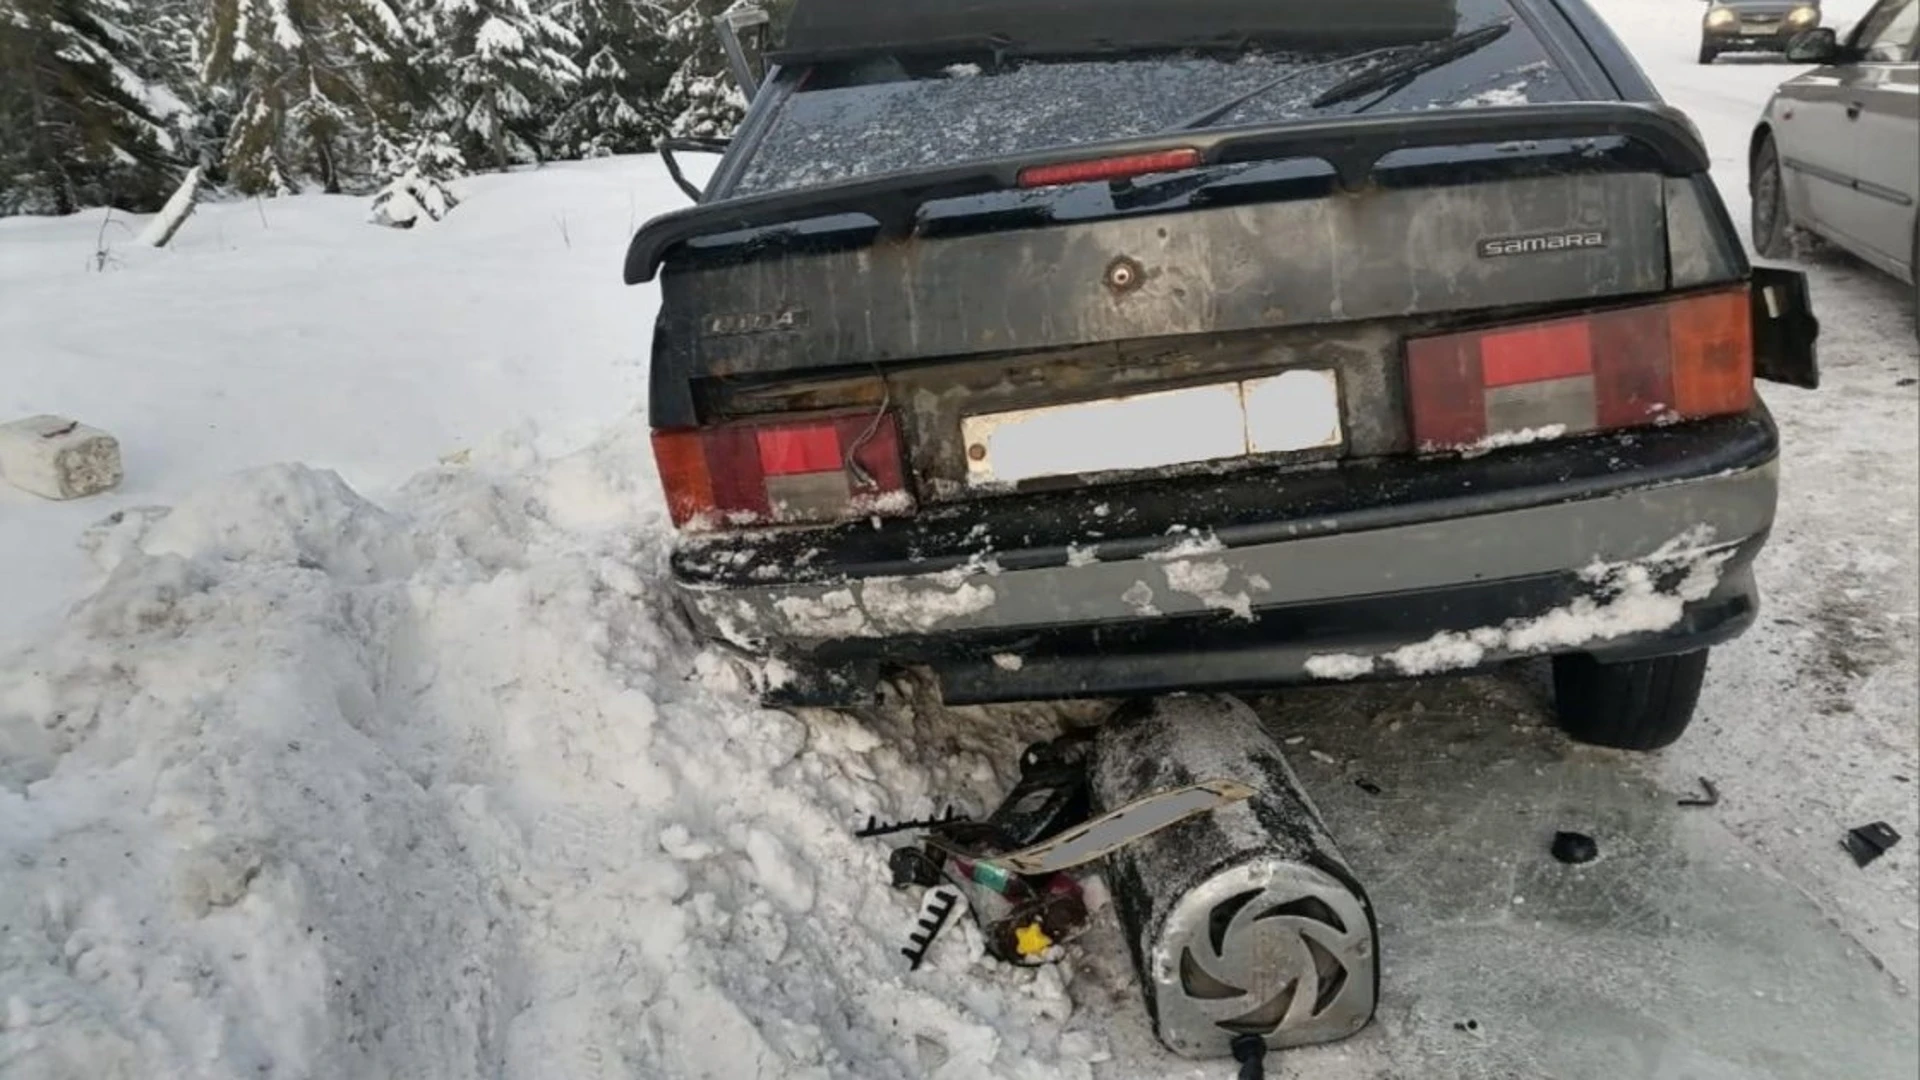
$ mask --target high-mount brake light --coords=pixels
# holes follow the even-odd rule
[[[1197,148],[1180,149],[1026,167],[1019,172],[1017,179],[1020,188],[1034,188],[1092,182],[1125,180],[1149,174],[1179,171],[1204,165],[1204,157]]]
[[[1405,347],[1414,441],[1420,450],[1472,448],[1741,413],[1753,406],[1753,346],[1748,291],[1744,288],[1688,296],[1657,304],[1409,340]]]
[[[912,512],[914,503],[907,489],[897,424],[892,416],[864,412],[740,423],[707,428],[655,430],[652,438],[656,464],[675,525],[693,531],[739,526],[827,523],[869,516],[899,516]]]

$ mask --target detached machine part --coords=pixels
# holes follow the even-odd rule
[[[1124,806],[1150,793],[1229,776],[1255,789],[1251,797],[1154,833],[1107,856],[1108,880],[1157,1036],[1173,1052],[1194,1058],[1245,1054],[1252,1037],[1273,1049],[1339,1040],[1362,1030],[1375,1012],[1379,978],[1377,930],[1373,909],[1277,745],[1247,705],[1227,696],[1186,696],[1144,700],[1124,706],[1097,735],[1090,774],[1096,812]]]

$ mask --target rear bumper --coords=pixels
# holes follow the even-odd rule
[[[1249,689],[1312,680],[1415,675],[1485,666],[1519,655],[1578,651],[1620,660],[1687,651],[1734,637],[1758,609],[1750,566],[1772,524],[1776,498],[1775,433],[1763,411],[1732,420],[1511,450],[1475,460],[1397,462],[1386,466],[1074,493],[969,509],[968,541],[930,550],[941,521],[706,542],[676,554],[676,589],[699,630],[781,658],[798,674],[771,696],[796,703],[842,703],[863,697],[885,664],[930,664],[951,701],[1027,700],[1189,689]],[[1088,547],[1057,545],[1074,536]]]

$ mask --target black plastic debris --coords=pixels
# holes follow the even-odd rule
[[[1456,1031],[1471,1033],[1478,1033],[1479,1026],[1476,1020],[1468,1019],[1468,1020],[1457,1022],[1453,1025]]]
[[[909,934],[909,945],[901,949],[901,953],[909,960],[910,970],[917,971],[925,959],[935,939],[946,925],[960,901],[960,894],[955,890],[942,886],[931,891],[924,900],[921,914],[916,923],[917,929]]]
[[[1378,784],[1364,778],[1360,778],[1355,781],[1356,786],[1366,793],[1373,796],[1378,796],[1382,794],[1383,790]]]
[[[892,852],[889,859],[893,888],[900,889],[912,886],[931,887],[941,882],[942,872],[940,864],[923,849],[916,847],[903,847]]]
[[[1865,868],[1897,844],[1902,836],[1886,822],[1882,821],[1851,829],[1841,844],[1850,853],[1859,867]]]
[[[1560,831],[1556,833],[1551,846],[1551,853],[1555,859],[1562,863],[1573,865],[1589,863],[1598,857],[1598,844],[1591,836],[1575,832]]]
[[[948,806],[943,813],[929,818],[887,822],[883,822],[870,814],[866,826],[856,831],[854,837],[863,839],[876,838],[909,831],[936,829],[945,826],[968,822],[967,818],[959,813],[955,807]]]
[[[1682,807],[1710,807],[1717,806],[1720,800],[1719,791],[1712,781],[1704,777],[1699,777],[1698,781],[1703,793],[1702,796],[1682,798],[1676,804]]]

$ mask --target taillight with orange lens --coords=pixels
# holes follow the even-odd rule
[[[656,430],[653,434],[654,456],[674,524],[690,530],[782,524],[825,523],[867,516],[902,516],[915,506],[907,489],[898,429],[893,416],[861,413],[691,429]]]
[[[1753,349],[1748,292],[1744,289],[1690,296],[1654,305],[1408,340],[1407,371],[1414,441],[1421,450],[1456,449],[1742,413],[1753,405]]]

